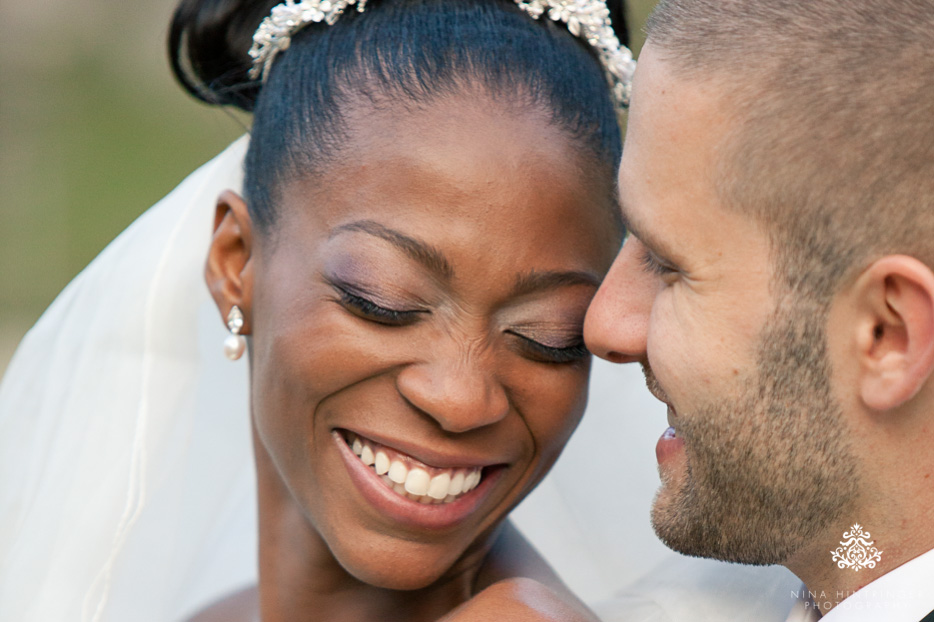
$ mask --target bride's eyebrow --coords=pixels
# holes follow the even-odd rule
[[[590,286],[595,290],[599,287],[601,279],[595,274],[584,271],[538,271],[534,270],[518,276],[512,290],[511,297],[517,297],[545,290],[571,286],[583,285]]]
[[[401,250],[412,259],[421,264],[446,282],[452,280],[454,276],[454,271],[450,263],[441,251],[426,242],[402,233],[372,220],[359,220],[336,227],[330,234],[329,239],[346,232],[362,232],[384,240]]]

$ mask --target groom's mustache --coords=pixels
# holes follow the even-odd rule
[[[641,365],[647,387],[650,392],[655,398],[664,403],[670,405],[670,402],[666,393],[661,387],[657,379],[648,362],[644,360]]]

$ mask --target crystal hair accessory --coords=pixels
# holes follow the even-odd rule
[[[548,17],[554,21],[564,23],[571,34],[587,42],[596,52],[605,72],[614,100],[619,108],[627,108],[630,100],[632,78],[636,64],[631,51],[620,43],[611,25],[610,13],[605,0],[514,0],[519,8],[537,20],[547,11]]]
[[[513,0],[520,10],[537,20],[544,15],[554,21],[564,23],[571,34],[583,40],[594,49],[604,69],[616,105],[620,108],[628,108],[632,75],[636,66],[631,51],[620,43],[613,30],[605,0]],[[273,8],[271,14],[263,20],[253,37],[253,45],[249,51],[253,64],[249,74],[251,78],[265,81],[277,54],[288,49],[292,37],[308,24],[323,22],[332,26],[341,15],[354,4],[358,12],[364,12],[367,0],[287,0]]]
[[[224,352],[227,358],[233,361],[238,360],[244,352],[246,347],[245,337],[240,334],[244,324],[244,317],[239,307],[235,305],[231,307],[228,314],[226,324],[230,334],[225,338],[224,345]]]

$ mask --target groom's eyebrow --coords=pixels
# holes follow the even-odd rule
[[[625,202],[620,197],[620,210],[621,220],[626,232],[627,236],[631,235],[637,238],[641,241],[646,242],[642,234],[641,229],[633,220]]]
[[[454,271],[450,263],[441,251],[424,241],[417,239],[372,220],[359,220],[335,228],[329,237],[332,238],[343,232],[362,232],[384,240],[388,242],[425,267],[446,281],[452,280],[454,276]]]
[[[637,221],[633,219],[631,213],[624,202],[620,199],[620,209],[621,219],[627,233],[635,237],[643,244],[665,258],[670,254],[666,252],[668,247],[650,233]]]

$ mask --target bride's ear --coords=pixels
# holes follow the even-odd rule
[[[205,267],[205,280],[224,322],[232,306],[237,305],[243,313],[245,321],[241,334],[250,334],[253,274],[251,256],[253,248],[253,229],[246,203],[242,197],[230,190],[226,190],[218,197],[215,214],[214,232]]]

